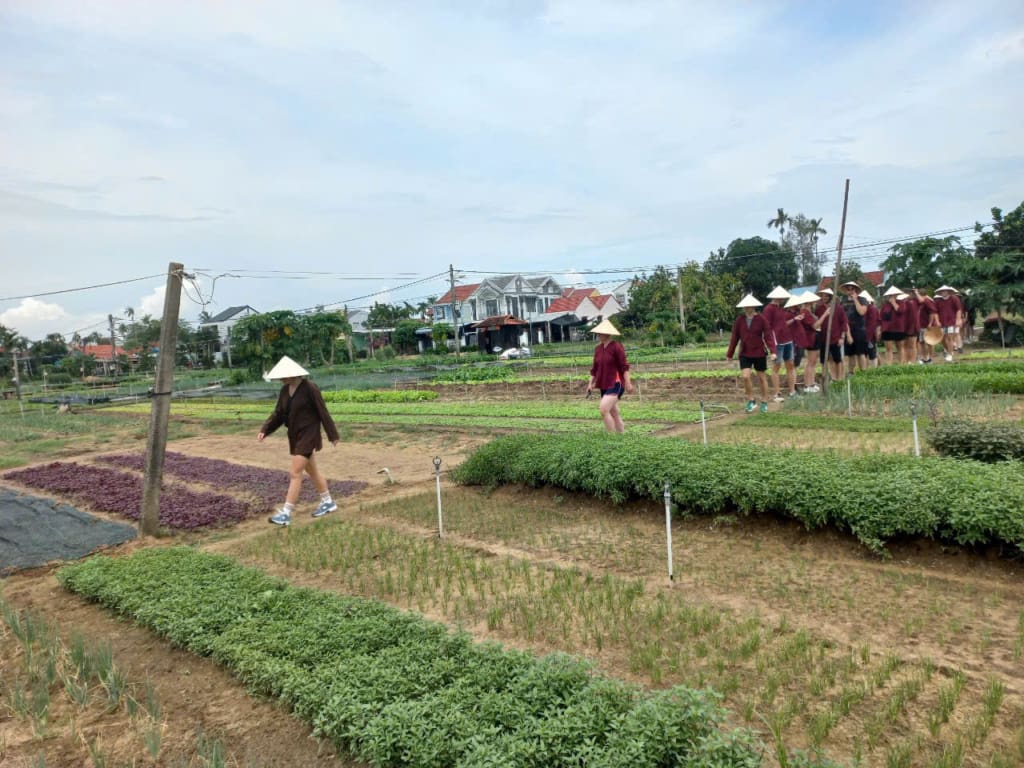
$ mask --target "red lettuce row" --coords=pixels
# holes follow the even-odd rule
[[[200,482],[225,491],[249,494],[255,498],[258,511],[268,510],[283,501],[289,481],[289,472],[233,463],[219,459],[191,456],[174,452],[166,452],[164,468],[165,474],[190,482]],[[121,454],[99,457],[99,461],[142,472],[145,458],[140,454]],[[362,481],[328,481],[333,498],[337,500],[354,494],[366,488],[368,484]],[[299,502],[316,502],[318,498],[311,483],[305,482]]]
[[[91,508],[135,520],[140,518],[143,486],[142,477],[136,474],[74,463],[53,462],[49,464],[8,472],[3,478],[47,491],[63,495]],[[159,525],[172,529],[187,530],[203,527],[230,525],[249,517],[252,511],[250,505],[229,495],[194,491],[182,485],[164,483],[160,496]]]

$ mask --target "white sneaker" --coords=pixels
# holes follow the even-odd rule
[[[953,362],[953,356],[949,354],[946,354],[944,358],[945,362]]]
[[[804,388],[804,393],[816,393],[820,392],[820,387],[815,384]]]
[[[780,393],[773,398],[773,402],[780,403],[785,402],[785,399]]]
[[[337,510],[337,504],[333,501],[327,501],[321,502],[317,508],[313,511],[312,516],[314,518],[318,518]]]
[[[291,516],[289,512],[282,510],[277,510],[275,514],[268,519],[270,523],[280,526],[289,526],[291,521]]]

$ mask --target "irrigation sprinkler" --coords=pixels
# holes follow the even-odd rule
[[[852,403],[851,384],[851,380],[848,376],[846,380],[847,400],[847,416],[852,418]]]
[[[667,557],[668,569],[668,574],[670,582],[674,581],[673,558],[672,532],[671,527],[671,494],[670,485],[667,480],[664,485],[665,512],[666,516]]]
[[[701,426],[702,426],[703,443],[706,448],[708,445],[707,428],[704,404],[703,400],[699,401],[700,409]]]
[[[910,400],[910,422],[913,426],[913,455],[917,458],[921,459],[921,442],[918,438],[918,403],[914,400]]]
[[[435,469],[438,515],[438,537],[443,539],[443,523],[441,493],[441,465],[442,461],[439,455],[433,458],[433,464]]]

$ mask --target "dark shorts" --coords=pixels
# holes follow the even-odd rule
[[[878,351],[876,343],[872,341],[873,342],[867,342],[867,355],[869,360],[876,360]]]
[[[794,360],[795,348],[794,342],[786,342],[777,344],[776,363],[780,363]]]
[[[602,397],[611,395],[615,395],[619,398],[623,396],[624,388],[622,382],[617,382],[610,388],[600,390]]]
[[[840,344],[830,344],[828,348],[828,352],[834,362],[839,364],[842,360],[842,350]],[[819,352],[819,359],[821,362],[825,362],[825,350],[821,349]]]
[[[752,368],[756,371],[763,372],[767,370],[767,358],[763,356],[759,357],[750,357],[740,356],[739,359],[741,370]]]
[[[853,338],[853,343],[844,345],[844,351],[847,356],[851,356],[868,355],[868,343],[865,335],[863,336],[855,334]]]
[[[883,331],[882,336],[882,341],[890,341],[897,342],[901,341],[906,337],[905,333],[897,331]]]
[[[806,350],[802,347],[797,347],[794,354],[794,367],[799,367],[803,359]]]

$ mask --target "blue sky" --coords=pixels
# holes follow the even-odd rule
[[[446,290],[441,278],[401,290],[403,284],[455,268],[467,270],[546,272],[570,284],[615,281],[626,274],[580,276],[581,271],[627,269],[698,260],[737,237],[774,236],[764,225],[778,207],[824,219],[827,247],[836,244],[845,178],[852,179],[846,246],[967,225],[1024,201],[1024,107],[1024,4],[1012,1],[875,3],[507,1],[390,2],[68,2],[0,0],[0,322],[31,338],[88,328],[127,307],[159,317],[167,263],[180,260],[198,279],[181,307],[185,319],[233,305],[248,304],[261,310],[366,304],[373,299],[418,301]],[[148,281],[43,297],[49,292],[151,275]]]

